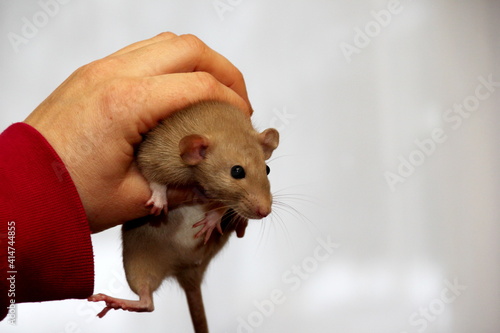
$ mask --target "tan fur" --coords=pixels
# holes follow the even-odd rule
[[[260,134],[254,129],[248,117],[242,112],[227,104],[214,102],[198,104],[175,114],[165,120],[148,134],[140,147],[137,158],[139,167],[148,181],[172,185],[201,185],[211,198],[230,199],[235,204],[231,206],[237,213],[248,218],[260,218],[255,212],[257,207],[264,207],[269,210],[272,203],[269,183],[265,170],[265,160],[270,157],[273,150],[277,147],[279,139],[277,131],[271,128]],[[196,166],[191,166],[185,163],[180,156],[179,143],[183,138],[190,135],[200,135],[208,138],[207,158]],[[245,168],[247,175],[246,179],[235,180],[230,175],[230,168],[235,165],[240,165]]]
[[[147,135],[139,150],[137,158],[139,167],[148,181],[171,185],[197,185],[202,186],[210,200],[218,201],[238,214],[239,218],[261,218],[259,211],[270,212],[272,201],[269,182],[267,177],[265,160],[269,157],[278,144],[278,135],[276,130],[267,130],[260,134],[254,130],[248,117],[238,110],[228,105],[214,102],[199,104],[177,113],[165,120]],[[125,224],[122,230],[124,267],[129,285],[142,299],[151,300],[151,306],[144,311],[152,311],[153,307],[151,295],[167,277],[175,277],[186,292],[194,328],[197,333],[204,333],[208,331],[200,288],[204,273],[211,259],[219,252],[235,229],[237,223],[227,216],[223,220],[223,235],[214,232],[206,244],[199,238],[194,237],[200,227],[193,228],[194,224],[202,219],[209,208],[211,203],[199,203],[179,207],[159,216],[150,216]],[[179,144],[183,138],[192,135],[195,139],[199,136],[207,139],[208,145],[205,157],[199,162],[194,155],[190,156],[187,163],[180,155]],[[235,164],[245,167],[246,175],[245,179],[233,179],[230,170]]]

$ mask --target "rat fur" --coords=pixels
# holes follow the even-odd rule
[[[175,277],[185,292],[195,332],[206,333],[208,329],[202,298],[201,285],[205,271],[212,258],[221,250],[234,230],[241,236],[248,219],[260,219],[271,213],[272,197],[267,174],[269,170],[265,163],[279,143],[279,133],[273,128],[258,133],[253,127],[248,116],[230,105],[218,102],[197,104],[174,114],[163,121],[146,135],[145,139],[138,149],[137,160],[139,168],[150,184],[152,195],[147,204],[153,206],[151,215],[127,223],[122,227],[123,259],[127,280],[131,288],[139,297],[139,301],[123,300],[100,294],[90,297],[89,301],[106,301],[106,307],[98,316],[103,317],[110,309],[121,309],[141,312],[154,310],[153,293],[167,277]],[[192,186],[200,189],[199,199],[168,211],[166,207],[166,186]],[[220,233],[210,233],[216,227]],[[204,239],[199,237],[205,233]]]

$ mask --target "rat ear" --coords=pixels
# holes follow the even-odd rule
[[[279,143],[279,133],[276,129],[272,128],[270,128],[263,131],[263,132],[259,134],[259,140],[263,148],[265,157],[266,160],[271,157],[272,153],[277,147]]]
[[[189,135],[182,138],[179,143],[180,155],[183,161],[189,165],[196,165],[202,161],[205,157],[207,149],[209,145],[208,139],[202,135],[192,134],[194,135]]]

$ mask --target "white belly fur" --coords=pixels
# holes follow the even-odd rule
[[[167,224],[174,224],[167,227],[173,233],[172,237],[172,241],[177,248],[183,248],[187,250],[192,250],[202,244],[203,240],[203,236],[198,238],[193,237],[203,227],[201,226],[193,228],[194,224],[202,220],[205,216],[205,207],[202,205],[194,205],[192,206],[186,206],[180,207],[169,212],[169,218]]]

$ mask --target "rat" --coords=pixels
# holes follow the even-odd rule
[[[139,300],[124,300],[101,294],[90,296],[89,301],[106,301],[106,307],[97,315],[102,318],[111,308],[142,312],[154,311],[153,294],[167,277],[174,277],[185,292],[195,333],[209,332],[202,298],[201,285],[205,271],[213,257],[220,251],[234,231],[242,238],[249,219],[261,219],[271,214],[272,198],[268,176],[270,170],[265,161],[270,158],[279,143],[279,132],[275,129],[269,128],[260,133],[255,130],[248,116],[230,104],[215,101],[199,103],[175,113],[162,121],[146,135],[138,150],[136,160],[141,172],[149,183],[152,194],[146,205],[151,208],[151,215],[125,223],[122,228],[123,262],[127,280],[132,290],[139,296]],[[172,209],[167,209],[166,187],[186,186],[195,188],[198,199]],[[218,232],[212,233],[215,228]]]

